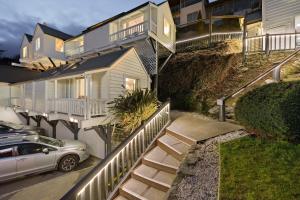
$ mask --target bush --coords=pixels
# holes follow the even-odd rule
[[[257,131],[264,137],[270,137],[280,139],[299,140],[300,136],[300,81],[295,82],[286,82],[269,84],[249,92],[238,100],[235,110],[236,119],[242,124]]]
[[[124,95],[120,95],[117,99],[116,97],[110,104],[114,105],[109,108],[110,112],[114,115],[117,121],[119,126],[121,127],[122,131],[126,135],[132,132],[141,125],[142,121],[147,119],[156,111],[158,103],[155,93],[154,93],[149,90],[144,90],[138,89],[128,93]]]

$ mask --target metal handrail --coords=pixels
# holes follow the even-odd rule
[[[146,150],[152,142],[157,135],[167,126],[170,121],[170,102],[166,102],[147,120],[135,131],[129,136],[115,149],[105,158],[87,174],[78,181],[76,185],[69,190],[61,199],[62,200],[89,199],[106,199],[116,189],[115,185],[117,185],[122,182],[130,170],[128,169],[134,167],[134,164],[138,159]],[[124,160],[125,154],[126,154],[128,160]],[[120,162],[119,156],[122,156],[122,162]],[[137,147],[134,152],[131,150],[135,147]],[[104,185],[98,185],[104,181]],[[122,173],[123,177],[120,177],[120,173]],[[95,189],[94,181],[97,187]],[[124,169],[124,165],[126,165],[126,169]],[[117,173],[113,170],[117,169]],[[119,171],[122,166],[121,172]],[[143,143],[139,143],[140,140]],[[102,187],[103,191],[100,191]],[[110,170],[110,173],[107,172]],[[95,196],[90,195],[97,195]]]
[[[297,55],[300,51],[300,49],[298,49],[280,62],[281,63],[277,64],[263,73],[258,76],[251,81],[246,84],[230,94],[221,98],[217,100],[217,105],[220,106],[219,116],[219,120],[221,121],[225,121],[225,111],[226,101],[231,98],[234,97],[239,94],[247,88],[254,84],[258,81],[262,79],[268,75],[272,72],[275,71],[277,74],[274,74],[276,81],[280,81],[280,75],[278,75],[278,73],[280,74],[280,71],[281,67]]]

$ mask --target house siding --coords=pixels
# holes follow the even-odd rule
[[[295,32],[295,16],[299,16],[300,14],[300,2],[297,0],[263,0],[262,10],[263,24],[263,29],[264,33],[291,33]]]
[[[150,84],[149,77],[138,57],[138,56],[134,50],[131,50],[128,54],[124,56],[120,62],[116,64],[116,66],[111,69],[109,75],[110,80],[109,81],[109,95],[110,99],[111,99],[115,98],[124,93],[125,89],[121,86],[124,85],[125,77],[133,78],[138,79],[138,83],[140,88],[149,88]]]

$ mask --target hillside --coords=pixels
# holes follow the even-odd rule
[[[273,53],[268,57],[261,54],[255,54],[247,56],[246,62],[243,64],[243,57],[241,51],[241,42],[237,41],[227,41],[217,44],[209,49],[193,51],[182,53],[177,53],[168,63],[159,76],[159,96],[161,100],[165,100],[166,98],[170,97],[172,101],[173,109],[201,112],[202,113],[207,113],[209,109],[215,105],[217,99],[223,96],[231,93],[250,81],[257,76],[271,67],[273,63],[277,63],[292,52],[279,52]]]

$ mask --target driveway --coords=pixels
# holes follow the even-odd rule
[[[65,173],[56,171],[49,172],[37,175],[34,175],[8,182],[0,184],[0,199],[3,200],[55,200],[59,199],[73,186],[76,181],[92,169],[99,161],[99,159],[92,157],[80,164],[76,170],[69,173]]]

